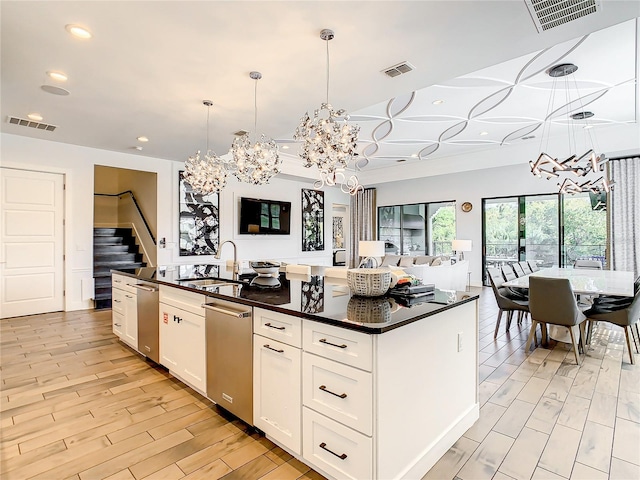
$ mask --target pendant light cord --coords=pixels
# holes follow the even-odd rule
[[[329,57],[329,39],[326,40],[326,56],[327,60],[326,65],[327,78],[326,95],[326,103],[328,106],[329,102],[329,81],[330,75],[329,64],[330,66]]]
[[[207,123],[206,142],[206,152],[208,156],[209,150],[209,129],[210,131],[209,123],[210,109],[210,105],[207,105]]]
[[[258,109],[257,104],[257,89],[258,79],[255,80],[254,93],[254,142],[257,142],[257,113]]]

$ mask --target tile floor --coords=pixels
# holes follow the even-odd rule
[[[464,480],[494,479],[551,480],[633,480],[640,480],[640,355],[635,354],[636,365],[630,365],[623,329],[600,322],[586,356],[581,356],[583,363],[578,367],[568,345],[562,343],[552,344],[549,349],[537,348],[526,356],[524,348],[530,325],[528,319],[519,326],[513,321],[509,332],[505,333],[504,320],[497,339],[493,339],[497,308],[490,289],[483,289],[480,305],[479,343],[480,379],[480,418],[423,478],[429,480],[459,479]]]
[[[45,314],[1,321],[1,342],[0,467],[3,479],[130,479],[207,479],[322,480],[321,476],[239,422],[229,417],[163,370],[148,363],[117,341],[111,332],[110,311]],[[636,355],[636,365],[629,365],[623,330],[601,323],[580,368],[564,343],[548,349],[539,348],[526,355],[523,348],[528,333],[529,321],[518,327],[515,321],[507,334],[502,326],[498,339],[492,339],[497,309],[490,289],[480,290],[480,418],[423,478],[440,480],[521,479],[599,479],[640,480],[640,355]]]

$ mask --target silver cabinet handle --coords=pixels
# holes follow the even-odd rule
[[[276,349],[272,347],[271,348],[269,344],[264,344],[263,347],[278,353],[284,353],[284,350],[280,349]]]
[[[149,292],[155,292],[158,290],[155,288],[142,285],[132,284],[127,284],[127,285],[135,288],[138,289]]]
[[[201,306],[206,309],[214,311],[220,313],[238,318],[245,318],[251,316],[251,311],[239,311],[231,310],[216,306],[208,304],[202,304]]]
[[[275,326],[270,323],[265,323],[264,325],[267,327],[279,330],[285,330],[286,328],[287,327],[281,326]]]
[[[318,446],[321,448],[335,456],[343,460],[347,458],[347,454],[344,453],[340,455],[327,448],[325,442],[323,442]]]
[[[347,345],[345,344],[340,345],[329,342],[326,338],[322,338],[324,339],[320,339],[319,342],[322,343],[340,348],[342,349],[347,348]]]
[[[347,395],[346,393],[338,394],[332,391],[328,390],[326,386],[324,385],[322,385],[318,388],[321,390],[325,392],[335,396],[343,399],[347,397]]]

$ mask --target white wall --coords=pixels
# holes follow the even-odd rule
[[[158,266],[179,263],[214,263],[213,256],[180,257],[178,246],[178,171],[183,168],[183,163],[133,154],[102,150],[2,133],[0,137],[0,159],[2,166],[30,170],[65,174],[65,197],[65,311],[93,308],[93,303],[81,297],[81,280],[93,278],[93,264],[94,166],[99,165],[157,173],[157,239],[166,238],[167,248],[158,250]],[[255,186],[240,184],[232,178],[220,198],[221,226],[221,240],[232,239],[237,243],[239,259],[271,258],[320,264],[331,264],[331,203],[349,203],[348,196],[336,188],[325,190],[325,252],[301,252],[301,223],[300,188],[313,188],[309,183],[274,178],[271,185]],[[242,236],[237,234],[237,203],[240,196],[292,201],[292,233],[288,236]],[[224,246],[223,259],[232,257],[232,247]]]
[[[376,185],[378,207],[391,205],[456,200],[456,237],[460,239],[470,239],[473,243],[473,251],[465,253],[465,259],[470,261],[471,285],[481,286],[482,282],[482,228],[481,199],[485,198],[546,193],[557,193],[556,182],[534,177],[531,173],[527,164],[522,164],[501,168],[496,168],[414,179]],[[468,213],[463,212],[460,207],[465,202],[471,202],[474,208]]]

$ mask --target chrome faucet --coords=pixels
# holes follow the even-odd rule
[[[233,278],[236,279],[239,272],[239,266],[237,260],[237,246],[232,240],[226,240],[220,243],[217,251],[214,257],[216,259],[220,259],[221,257],[222,246],[226,243],[229,243],[233,245],[234,252],[233,261]]]

